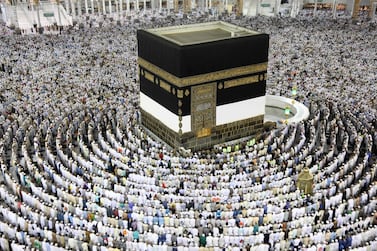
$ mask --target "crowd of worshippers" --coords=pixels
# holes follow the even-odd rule
[[[0,42],[0,198],[0,250],[266,250],[377,250],[377,179],[376,148],[377,142],[376,101],[377,29],[374,20],[361,20],[357,23],[347,19],[332,19],[328,12],[318,12],[317,18],[304,11],[295,19],[283,17],[251,17],[221,16],[222,20],[270,34],[270,42],[267,93],[291,97],[292,87],[298,88],[297,99],[309,107],[311,114],[309,120],[263,132],[254,143],[240,142],[240,148],[225,152],[226,145],[203,151],[182,154],[149,135],[140,124],[141,117],[138,108],[138,88],[136,29],[219,20],[202,12],[194,12],[187,17],[152,11],[133,14],[119,23],[100,15],[80,19],[77,26],[65,29],[59,34],[16,35],[3,26]],[[306,167],[314,176],[313,194],[307,196],[297,188],[297,175]]]

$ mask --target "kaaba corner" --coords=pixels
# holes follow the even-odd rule
[[[207,23],[142,30],[137,31],[140,92],[140,107],[142,124],[172,147],[182,147],[194,150],[209,148],[216,144],[256,134],[262,130],[265,111],[265,102],[269,38],[268,34],[253,31],[220,21]]]

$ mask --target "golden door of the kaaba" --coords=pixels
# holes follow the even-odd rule
[[[216,125],[216,83],[212,83],[208,84],[196,86],[191,87],[191,131],[195,133],[197,137],[202,137],[207,136],[211,134],[211,128]]]

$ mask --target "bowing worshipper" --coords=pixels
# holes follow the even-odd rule
[[[204,233],[200,235],[199,240],[199,247],[206,247],[207,245],[207,238],[205,234]]]

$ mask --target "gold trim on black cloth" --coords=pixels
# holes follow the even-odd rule
[[[181,78],[175,76],[156,66],[140,57],[139,56],[138,61],[139,65],[147,70],[152,73],[164,79],[170,83],[180,88],[202,83],[204,83],[221,80],[229,78],[233,78],[250,74],[267,71],[268,62],[266,62],[250,65],[233,68],[219,71],[187,77]]]
[[[260,78],[259,75],[253,75],[255,76],[243,77],[245,78],[240,78],[224,81],[224,88],[230,88],[242,85],[250,84],[260,82],[259,79]]]

